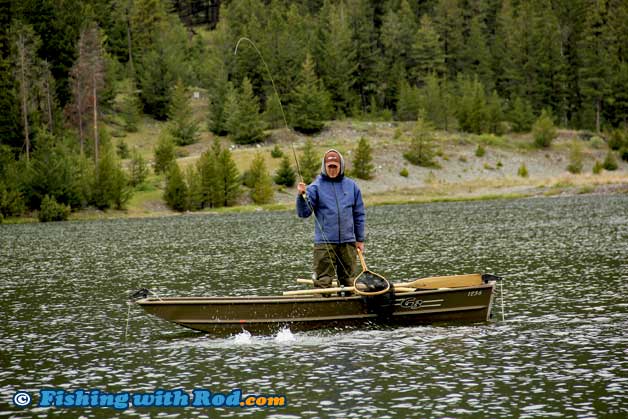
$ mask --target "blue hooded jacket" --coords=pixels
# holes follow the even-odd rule
[[[321,173],[306,189],[306,193],[309,204],[299,195],[296,202],[297,213],[299,217],[306,218],[310,216],[313,208],[317,221],[315,225],[315,243],[319,244],[326,243],[348,243],[365,241],[365,223],[366,215],[360,189],[354,181],[344,176],[344,159],[340,153],[333,149],[324,154],[334,151],[340,156],[341,163],[339,175],[333,179],[327,176],[323,157]]]

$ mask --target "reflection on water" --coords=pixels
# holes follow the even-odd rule
[[[393,280],[452,273],[491,272],[505,276],[506,320],[485,324],[397,328],[375,327],[364,330],[328,330],[294,334],[287,329],[274,336],[239,335],[220,339],[186,330],[146,315],[137,307],[131,307],[126,340],[128,294],[143,286],[164,295],[266,295],[297,288],[294,278],[309,276],[311,221],[303,222],[290,213],[185,216],[161,219],[0,226],[0,294],[3,318],[0,341],[3,351],[0,375],[0,417],[59,417],[76,416],[105,418],[113,415],[110,409],[15,408],[10,399],[17,389],[36,393],[40,388],[93,389],[110,392],[205,388],[222,393],[239,387],[247,394],[286,394],[288,407],[268,410],[221,408],[199,409],[128,409],[124,417],[153,417],[161,413],[169,417],[380,418],[434,417],[605,418],[627,416],[628,324],[628,196],[589,196],[580,197],[369,208],[367,254],[369,268]]]

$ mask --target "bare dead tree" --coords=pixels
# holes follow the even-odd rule
[[[30,161],[30,151],[31,147],[30,136],[29,113],[31,106],[31,88],[34,82],[35,67],[37,59],[36,53],[39,45],[39,40],[31,27],[20,22],[16,22],[14,26],[14,34],[15,48],[14,52],[15,72],[19,87],[20,110],[21,110],[24,135],[24,143],[27,161]]]

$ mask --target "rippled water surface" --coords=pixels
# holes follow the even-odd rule
[[[505,322],[498,304],[494,323],[403,328],[376,327],[366,330],[329,330],[273,336],[239,335],[221,339],[186,330],[145,314],[139,307],[126,305],[126,296],[142,286],[164,295],[268,295],[298,287],[293,279],[309,276],[312,224],[286,212],[224,215],[195,215],[158,219],[0,226],[0,279],[1,325],[0,417],[150,417],[397,418],[626,418],[628,411],[628,196],[588,196],[577,197],[379,207],[368,209],[368,268],[394,280],[441,274],[490,272],[505,276]],[[280,408],[132,408],[118,412],[108,408],[72,409],[36,407],[41,388],[100,390],[104,392],[151,392],[157,389],[182,389],[190,394],[196,388],[226,393],[238,387],[245,394],[285,394],[288,406]],[[32,393],[34,405],[19,410],[11,400],[18,389]]]

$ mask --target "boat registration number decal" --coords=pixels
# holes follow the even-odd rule
[[[482,291],[480,290],[476,290],[474,291],[470,291],[468,292],[468,296],[478,296],[482,295]]]
[[[401,300],[400,305],[401,307],[411,309],[416,309],[422,306],[423,302],[422,300],[411,297],[412,298],[408,298]]]

